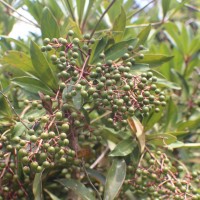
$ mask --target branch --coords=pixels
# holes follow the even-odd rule
[[[0,92],[7,102],[12,110],[13,110],[14,114],[17,116],[20,121],[26,128],[27,129],[29,130],[28,126],[21,120],[21,118],[16,111],[11,103],[6,95],[1,91]]]
[[[91,39],[95,32],[101,21],[105,15],[115,2],[117,0],[113,0],[106,9],[103,13],[95,26],[95,27],[90,35],[90,39]]]
[[[109,150],[109,147],[106,147],[106,148],[97,159],[90,167],[92,169],[96,167],[101,161]]]
[[[39,28],[40,26],[26,17],[21,14],[14,8],[10,5],[4,1],[2,0],[0,0],[1,3],[5,6],[18,14],[18,15],[26,20],[33,25]],[[16,16],[11,15],[14,17]]]
[[[130,19],[131,18],[143,10],[147,7],[156,0],[153,0],[148,3],[143,7],[139,9],[139,10],[127,17],[127,19]]]

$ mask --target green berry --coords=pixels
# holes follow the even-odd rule
[[[80,41],[78,38],[74,38],[72,42],[74,43],[72,44],[78,45]]]
[[[68,32],[68,36],[73,36],[74,35],[74,31],[73,30],[69,30]]]
[[[48,44],[46,47],[46,51],[51,51],[52,50],[52,46]]]
[[[43,41],[44,44],[46,45],[50,43],[50,39],[49,38],[45,38]]]
[[[63,123],[61,127],[62,131],[68,131],[69,129],[69,124],[68,123],[64,123],[64,125]]]

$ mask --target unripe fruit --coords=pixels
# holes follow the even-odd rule
[[[84,33],[83,38],[88,40],[89,38],[90,40],[90,34],[85,34]]]
[[[61,127],[62,131],[68,131],[69,129],[69,124],[68,123],[64,123],[64,125],[63,123]]]
[[[69,30],[68,32],[68,36],[73,36],[74,35],[74,31],[73,30]]]
[[[56,112],[55,116],[57,120],[63,119],[62,118],[62,112]]]
[[[74,38],[72,42],[74,43],[72,44],[78,45],[80,41],[78,38]]]
[[[30,164],[31,169],[35,171],[36,171],[38,166],[38,162],[34,161]]]
[[[46,47],[46,51],[51,51],[52,50],[52,46],[48,44]]]
[[[50,43],[50,39],[49,38],[45,38],[43,41],[44,44],[46,45]]]

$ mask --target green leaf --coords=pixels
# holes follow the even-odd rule
[[[91,54],[89,62],[90,63],[92,64],[98,61],[99,59],[100,61],[99,54],[102,53],[105,48],[107,44],[108,39],[107,37],[103,37],[98,41],[97,39],[97,42],[93,45]]]
[[[73,95],[72,100],[74,105],[76,109],[80,110],[80,109],[82,106],[82,98],[80,92],[78,92],[74,97]]]
[[[168,101],[167,107],[166,110],[165,121],[164,126],[164,130],[169,131],[168,129],[173,129],[173,127],[177,126],[175,125],[178,119],[178,110],[177,106],[172,99],[171,97]]]
[[[32,64],[31,59],[28,55],[24,53],[19,51],[11,50],[12,51],[7,51],[6,53],[0,60],[2,64],[7,64],[11,66],[21,70],[27,73],[29,73],[33,75],[37,75],[37,74]]]
[[[142,30],[138,35],[137,37],[139,40],[135,48],[138,48],[140,46],[138,45],[143,45],[147,39],[151,30],[151,24],[150,24]]]
[[[42,172],[40,173],[36,173],[33,181],[33,193],[35,198],[33,199],[38,200],[43,200],[42,184]]]
[[[87,188],[80,182],[76,180],[70,179],[58,179],[57,182],[58,182],[65,187],[68,188],[72,190],[84,200],[95,200],[95,198],[88,188]]]
[[[16,123],[13,130],[12,131],[12,137],[19,136],[21,136],[25,131],[26,130],[27,130],[25,126],[20,122],[16,122]]]
[[[167,86],[165,87],[170,88],[176,90],[181,90],[181,87],[176,83],[169,81],[165,79],[157,78],[157,84],[161,86]]]
[[[44,3],[43,5],[40,1],[36,1],[24,0],[25,5],[28,7],[28,11],[31,15],[32,16],[33,16],[35,20],[36,20],[39,25],[41,24],[42,11],[44,7]]]
[[[90,118],[88,113],[86,109],[82,107],[81,110],[84,116],[87,123],[90,124]]]
[[[47,85],[52,89],[57,89],[57,82],[55,77],[53,73],[47,60],[41,51],[39,47],[35,42],[31,41],[30,50],[31,58],[33,66],[35,69],[41,81]]]
[[[159,54],[145,54],[143,59],[141,59],[137,57],[136,58],[136,63],[146,63],[150,65],[150,67],[153,67],[161,65],[166,62],[170,61],[173,57],[174,56],[170,56]]]
[[[105,185],[106,181],[106,180],[105,176],[100,173],[96,170],[88,168],[87,170],[86,168],[86,170],[88,174],[89,175],[94,178],[99,182],[104,185]]]
[[[131,45],[132,45],[134,48],[137,42],[137,39],[131,39],[129,40],[120,42],[115,44],[105,51],[106,59],[109,60],[114,60],[118,59],[122,57],[124,53],[128,52],[127,51],[128,46]]]
[[[0,92],[0,115],[2,115],[6,117],[9,117],[9,119],[12,115],[12,111],[10,106],[5,98],[5,96],[4,98]]]
[[[52,90],[46,85],[38,79],[33,77],[28,76],[24,77],[26,76],[12,79],[12,82],[17,85],[24,89],[25,90],[31,93],[38,94],[39,91],[44,93],[47,94],[52,95],[54,94]]]
[[[79,26],[81,24],[84,11],[85,4],[85,0],[81,0],[80,2],[80,0],[76,0],[76,3],[78,12],[78,16]]]
[[[112,200],[116,197],[118,193],[121,188],[126,176],[126,162],[122,159],[114,159],[112,165],[109,170],[106,178],[106,182],[104,196],[103,200]]]
[[[200,118],[198,118],[193,120],[189,120],[182,122],[182,121],[177,124],[176,125],[178,131],[183,131],[189,129],[194,129],[198,127],[199,127],[200,119]]]
[[[145,131],[146,131],[152,128],[161,118],[163,113],[162,112],[156,113],[153,111],[152,111],[149,116],[143,123]]]
[[[13,42],[19,47],[23,48],[23,49],[28,51],[29,47],[28,49],[28,46],[26,45],[27,44],[19,40],[17,40],[8,36],[2,35],[0,35],[1,40],[2,38],[6,40],[8,42]]]
[[[155,146],[159,146],[168,145],[177,141],[177,138],[176,137],[172,135],[167,133],[159,134],[155,133],[157,134],[151,134],[146,136],[147,140],[147,143],[157,145]]]
[[[55,38],[59,38],[60,36],[59,27],[57,23],[55,18],[49,9],[50,8],[45,7],[43,10],[42,14],[41,25],[42,38],[44,39],[45,38],[51,38],[49,39]]]
[[[115,42],[118,42],[122,40],[124,34],[126,23],[126,14],[123,7],[121,7],[121,12],[115,20],[113,26],[112,31],[115,33],[114,38]]]
[[[49,191],[46,189],[43,190],[49,195],[52,200],[61,200],[61,199],[57,197]]]
[[[116,156],[126,156],[130,154],[133,150],[135,145],[133,141],[133,138],[129,139],[123,140],[117,144],[113,151],[110,152],[109,156],[115,157]]]
[[[137,63],[139,64],[135,64],[131,66],[131,72],[135,74],[137,72],[142,72],[146,71],[150,69],[149,66],[149,64],[143,64]]]
[[[128,118],[128,121],[127,119],[130,128],[134,136],[136,136],[137,139],[139,143],[140,149],[141,154],[144,151],[145,147],[145,137],[144,128],[140,121],[135,117],[131,117],[133,118]]]
[[[162,0],[162,7],[163,15],[163,19],[164,19],[168,11],[170,6],[170,1],[172,0]]]
[[[198,148],[199,150],[200,144],[200,143],[184,143],[180,141],[176,141],[178,142],[172,143],[169,145],[167,146],[172,149],[177,148]]]
[[[116,131],[113,129],[109,128],[102,126],[104,127],[100,127],[98,130],[101,136],[107,140],[109,140],[115,143],[118,143],[120,140],[120,138]]]

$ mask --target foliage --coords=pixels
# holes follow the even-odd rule
[[[7,23],[6,29],[1,29],[0,52],[1,73],[0,78],[0,193],[1,199],[84,199],[102,199],[106,200],[121,199],[200,199],[199,180],[200,172],[198,159],[200,110],[199,83],[200,68],[199,50],[200,45],[199,30],[199,14],[198,3],[194,1],[150,1],[144,8],[131,0],[125,1],[73,0],[61,1],[47,0],[25,1],[1,1],[0,10],[9,10],[1,13],[1,28]],[[41,36],[33,33],[28,37],[27,41],[13,39],[8,36],[16,20],[12,15],[21,6],[29,11],[36,22],[26,19],[25,15],[23,19],[40,28]],[[8,13],[9,18],[5,17]]]

